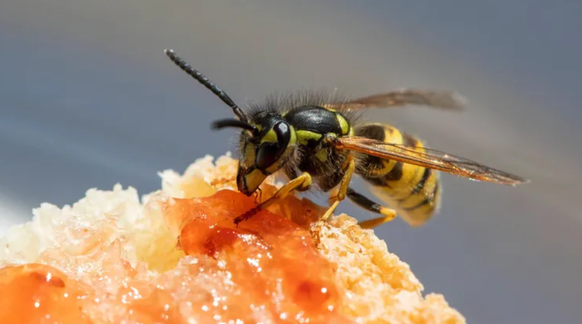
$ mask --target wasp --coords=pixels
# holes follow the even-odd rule
[[[166,55],[180,68],[212,92],[231,108],[236,118],[217,120],[211,125],[214,130],[230,127],[241,129],[239,141],[239,161],[236,179],[238,190],[248,196],[252,196],[267,177],[276,173],[282,173],[290,180],[271,197],[247,212],[235,218],[235,224],[245,221],[277,200],[285,197],[294,191],[318,190],[330,194],[330,206],[320,219],[326,220],[346,197],[357,205],[380,216],[360,223],[362,228],[373,228],[395,219],[398,215],[412,226],[422,225],[439,211],[441,196],[440,171],[471,179],[514,186],[529,181],[520,177],[492,168],[471,160],[425,147],[422,141],[411,135],[387,124],[359,122],[358,112],[367,108],[381,108],[420,105],[449,110],[458,110],[464,108],[465,100],[455,92],[411,89],[406,88],[355,99],[347,99],[310,92],[288,96],[270,97],[262,104],[251,105],[245,112],[222,90],[199,71],[193,68],[172,50],[165,50]],[[349,184],[354,174],[363,178],[374,195],[388,206],[378,204],[352,188]]]

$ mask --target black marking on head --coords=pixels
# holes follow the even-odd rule
[[[271,111],[263,111],[257,113],[251,117],[251,123],[259,125],[261,129],[258,135],[259,138],[261,138],[267,134],[276,124],[280,122],[285,121],[280,113]]]

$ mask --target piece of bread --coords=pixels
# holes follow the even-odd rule
[[[162,189],[139,199],[136,189],[115,185],[112,191],[91,189],[77,203],[62,208],[46,203],[35,209],[33,221],[11,228],[0,244],[0,323],[306,323],[465,323],[463,316],[449,306],[442,295],[430,294],[423,298],[422,285],[407,265],[388,251],[385,243],[374,235],[373,231],[360,229],[355,219],[343,214],[324,222],[316,221],[325,208],[293,195],[281,200],[237,227],[232,222],[233,218],[255,206],[254,199],[265,200],[273,194],[278,185],[270,180],[263,184],[260,197],[247,197],[237,192],[234,178],[238,162],[228,155],[219,158],[215,164],[210,156],[197,160],[181,175],[170,170],[162,172]]]

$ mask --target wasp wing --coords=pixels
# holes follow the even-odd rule
[[[418,149],[399,144],[387,143],[380,141],[363,137],[352,136],[338,138],[334,140],[334,146],[340,149],[345,149],[389,160],[393,160],[437,170],[476,180],[505,184],[514,186],[518,184],[528,182],[528,180],[522,178],[484,165],[474,161],[429,148],[422,148]]]
[[[370,108],[378,108],[393,107],[411,105],[421,105],[450,110],[461,110],[465,108],[466,103],[466,99],[456,92],[413,89],[406,88],[394,90],[390,92],[363,97],[341,103],[330,103],[325,105],[325,108],[340,110],[341,109],[346,110]]]

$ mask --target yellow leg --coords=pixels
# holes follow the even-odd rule
[[[385,216],[380,217],[360,222],[359,221],[359,226],[362,228],[367,229],[371,229],[381,225],[390,221],[396,218],[397,215],[395,211],[387,208],[383,208],[382,212]]]
[[[254,208],[239,216],[235,218],[234,223],[237,224],[243,221],[247,220],[251,218],[257,213],[265,209],[275,202],[278,199],[284,198],[288,195],[293,191],[297,189],[305,189],[310,187],[312,183],[312,179],[309,173],[304,172],[296,178],[290,181],[282,187],[271,197]]]
[[[346,164],[347,162],[347,167],[344,176],[341,181],[339,186],[339,190],[337,194],[334,199],[334,201],[330,207],[326,212],[321,218],[324,221],[328,219],[332,214],[341,201],[345,199],[348,188],[353,174],[355,170],[355,161],[352,155],[350,154],[347,159]]]

